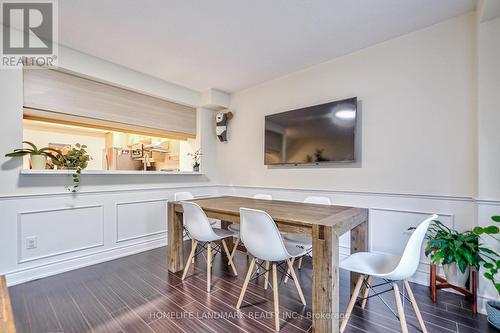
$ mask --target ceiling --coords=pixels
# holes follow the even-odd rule
[[[214,88],[229,92],[240,90],[251,86],[422,28],[475,9],[476,0],[240,0],[65,0],[59,2],[59,40],[61,44],[153,76],[199,91]]]

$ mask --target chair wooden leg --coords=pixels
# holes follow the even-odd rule
[[[361,302],[361,308],[364,310],[367,302],[367,298],[369,295],[369,289],[366,285],[365,288],[363,292],[363,300]],[[368,276],[366,281],[368,285],[370,285],[372,281],[372,276]]]
[[[252,258],[242,287],[238,301],[236,307],[236,309],[239,309],[243,300],[248,284],[253,273],[253,271],[255,263],[255,258]]]
[[[269,281],[269,269],[270,263],[269,261],[265,261],[265,267],[266,271],[264,275],[264,289],[266,290],[268,289]]]
[[[232,249],[230,257],[230,258],[232,262],[232,258],[233,259],[237,249],[237,247],[240,242],[240,238],[238,237],[237,236],[235,243],[234,241],[233,249]],[[228,262],[229,264],[229,261]]]
[[[427,330],[419,309],[415,298],[410,286],[408,280],[404,280],[404,285],[407,291],[408,295],[409,298],[411,302],[415,313],[422,331],[423,333],[427,333]]]
[[[209,242],[207,250],[207,292],[210,292],[211,288],[211,276],[212,258],[212,244]]]
[[[197,245],[197,241],[196,240],[192,240],[192,248],[190,254],[186,263],[182,277],[182,280],[184,280],[186,276],[191,264],[193,260]]]
[[[303,305],[306,305],[306,303],[301,287],[295,272],[291,261],[290,259],[287,260],[288,266],[290,271],[296,287],[298,293]]]
[[[195,242],[197,242],[193,239],[191,239],[192,246],[192,250],[194,248],[195,250],[197,245],[195,245]],[[191,260],[191,264],[192,262],[194,265],[195,259],[194,255]]]
[[[288,267],[287,272],[286,277],[285,275],[283,282],[286,284],[287,283],[289,279],[288,275],[291,273],[290,268],[289,269]],[[296,258],[292,258],[291,261],[292,266],[293,266],[295,259]]]
[[[274,262],[272,268],[273,289],[274,308],[275,322],[275,330],[278,331],[280,330],[280,326],[279,307],[279,296],[278,289],[277,270],[276,265]]]
[[[340,327],[340,332],[343,333],[347,325],[348,321],[353,309],[358,296],[363,282],[364,276],[361,274],[359,277],[354,289],[349,303],[345,313],[344,316],[343,320]]]
[[[235,276],[239,275],[238,274],[236,270],[235,266],[231,258],[230,253],[228,249],[227,245],[224,239],[221,241],[226,254],[228,256],[229,260],[229,265],[232,269]]]
[[[394,282],[393,286],[396,303],[399,319],[402,333],[408,333],[408,330],[405,315],[400,296],[399,292],[399,288],[397,284],[395,283]]]
[[[303,260],[303,256],[299,258],[298,265],[298,270],[301,270]]]

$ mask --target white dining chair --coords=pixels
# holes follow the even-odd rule
[[[307,305],[298,279],[291,263],[291,259],[304,255],[306,251],[284,241],[272,217],[267,213],[261,210],[245,208],[240,208],[240,236],[247,249],[253,257],[250,263],[240,294],[236,307],[239,310],[250,280],[253,274],[254,267],[257,259],[267,262],[264,271],[267,280],[272,269],[272,282],[274,306],[275,330],[279,332],[280,326],[278,285],[277,274],[278,268],[282,273],[286,274],[286,270],[280,266],[286,264],[290,270],[291,278],[293,279],[302,304]],[[272,262],[272,268],[269,267]]]
[[[237,248],[238,245],[240,244],[241,240],[239,236],[240,229],[240,225],[237,223],[233,223],[228,226],[228,230],[229,230],[235,233],[235,240],[233,249],[231,255],[231,259],[235,255]],[[255,199],[264,200],[272,200],[273,198],[271,195],[267,194],[256,194],[252,197]]]
[[[273,200],[273,199],[272,195],[268,194],[256,194],[252,197],[255,199],[264,200]]]
[[[190,192],[186,191],[183,191],[179,192],[175,192],[174,195],[174,200],[177,201],[185,201],[195,199],[194,195]],[[186,228],[184,226],[184,235],[182,236],[191,238]],[[212,226],[216,224],[217,221],[209,220],[209,221]],[[193,248],[194,241],[195,240],[191,239],[191,244]],[[193,264],[194,262],[194,257],[192,260]]]
[[[306,254],[310,254],[312,251],[312,239],[311,235],[305,234],[295,234],[285,233],[284,238],[289,241],[294,242],[296,246],[301,247],[307,250]],[[331,205],[331,201],[328,197],[320,196],[309,196],[304,199],[303,203],[306,203],[324,205]],[[300,270],[302,266],[303,257],[298,258],[298,269]],[[285,276],[284,283],[288,283],[288,278]],[[292,260],[292,265],[294,262]]]
[[[206,215],[199,205],[193,202],[183,201],[181,203],[183,210],[183,221],[185,226],[194,242],[183,272],[182,280],[184,280],[194,257],[202,252],[207,251],[207,292],[210,292],[211,288],[211,269],[213,261],[213,257],[212,250],[216,254],[221,252],[220,245],[213,247],[214,243],[220,241],[225,252],[229,260],[229,264],[233,271],[234,275],[238,275],[236,269],[233,263],[225,239],[234,237],[234,235],[231,231],[223,229],[212,228]],[[202,250],[197,253],[197,245],[200,243]]]
[[[182,192],[178,192],[174,193],[174,200],[177,201],[185,201],[195,199],[194,195],[190,192],[184,191],[180,191]],[[216,224],[218,222],[215,220],[210,220],[209,218],[210,223],[212,226]]]
[[[365,308],[367,299],[374,296],[378,296],[392,313],[399,319],[402,333],[408,332],[404,310],[400,296],[400,294],[411,303],[422,331],[422,332],[427,333],[426,328],[408,280],[417,270],[420,260],[421,247],[426,233],[431,222],[439,217],[436,215],[432,215],[421,223],[411,235],[402,255],[398,256],[367,252],[360,252],[352,254],[340,263],[340,268],[360,274],[354,289],[340,328],[340,332],[344,332],[356,301],[360,292],[362,285],[365,286],[361,299],[361,309]],[[380,295],[393,290],[396,302],[397,314],[383,299]],[[372,277],[382,278],[385,282],[375,286],[371,285]],[[374,289],[388,284],[392,288],[379,292]],[[403,281],[404,286],[401,293],[396,281]],[[405,297],[405,288],[409,296]],[[371,290],[374,295],[369,295]]]
[[[174,193],[174,200],[177,201],[184,201],[191,200],[195,198],[194,196],[191,192],[183,191],[182,192],[178,192]]]

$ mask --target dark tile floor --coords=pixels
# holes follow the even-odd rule
[[[198,258],[195,268],[183,283],[179,274],[168,273],[166,266],[166,251],[164,247],[19,285],[9,288],[18,332],[141,332],[273,332],[273,320],[269,314],[273,311],[272,291],[262,289],[262,277],[250,284],[241,313],[234,310],[247,266],[247,257],[239,252],[236,259],[239,277],[232,276],[225,263],[217,255],[213,271],[213,289],[209,295],[205,290],[206,285],[205,264],[203,258]],[[472,316],[465,301],[459,296],[444,292],[439,293],[437,305],[430,301],[428,287],[411,284],[429,332],[471,332],[476,333],[497,332],[487,321],[484,315]],[[311,320],[307,317],[311,309],[311,269],[309,260],[305,260],[305,265],[298,275],[309,306],[302,307],[291,280],[280,288],[280,303],[282,315],[281,332],[311,332]],[[346,333],[368,332],[373,333],[400,332],[398,321],[384,306],[380,300],[373,298],[368,301],[366,309],[362,310],[356,305]],[[347,272],[341,272],[340,308],[345,310],[349,295],[349,280]],[[410,332],[419,332],[417,321],[410,304],[406,303],[405,308]],[[383,296],[392,307],[395,302],[390,292]]]

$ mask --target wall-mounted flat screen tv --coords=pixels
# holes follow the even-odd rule
[[[315,164],[333,162],[355,162],[355,136],[357,113],[357,97],[346,99],[265,116],[265,165],[292,164]]]

